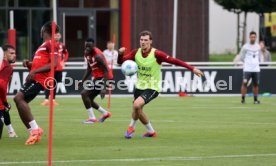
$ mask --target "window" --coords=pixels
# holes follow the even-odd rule
[[[19,4],[19,6],[25,7],[29,7],[27,6],[32,7],[50,7],[50,0],[18,0]]]
[[[84,0],[84,7],[87,8],[115,8],[117,9],[119,5],[119,4],[118,0]]]
[[[57,2],[59,7],[79,7],[79,0],[58,0]]]

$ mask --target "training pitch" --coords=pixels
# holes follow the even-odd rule
[[[246,99],[246,104],[242,105],[239,97],[159,97],[144,107],[144,110],[149,117],[158,135],[156,138],[142,138],[145,129],[139,121],[136,131],[132,139],[128,140],[124,138],[124,133],[130,121],[132,98],[112,98],[111,108],[112,116],[103,123],[87,124],[80,123],[87,118],[87,112],[84,107],[80,98],[63,98],[57,95],[57,101],[61,104],[55,107],[54,116],[53,147],[53,166],[72,165],[84,166],[89,165],[115,165],[122,166],[161,165],[218,166],[271,166],[276,165],[276,108],[275,97],[261,97],[261,105],[254,105],[252,97]],[[30,106],[35,118],[38,123],[45,131],[41,141],[36,145],[29,146],[23,145],[28,137],[28,133],[21,121],[17,112],[14,103],[12,106],[11,116],[13,125],[19,137],[14,139],[8,138],[7,129],[4,127],[2,139],[0,142],[0,165],[24,165],[28,166],[47,165],[48,141],[48,122],[49,108],[40,106],[42,98],[38,98],[31,102]],[[106,108],[107,106],[107,100],[100,100],[98,97],[99,104]],[[99,113],[95,111],[97,116],[100,117]],[[11,98],[9,103],[13,103]]]

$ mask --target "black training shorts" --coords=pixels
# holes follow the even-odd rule
[[[27,82],[26,82],[20,90],[24,95],[24,100],[28,103],[34,99],[40,92],[42,90],[44,90],[44,88],[41,84],[37,82],[32,80],[33,81]]]
[[[243,75],[243,83],[246,84],[247,84],[250,79],[251,78],[252,78],[252,82],[254,86],[255,86],[259,85],[260,77],[260,72],[244,72]]]
[[[134,100],[136,100],[140,95],[144,100],[146,105],[148,103],[159,95],[159,92],[155,91],[157,90],[148,89],[142,90],[135,88],[134,95]]]

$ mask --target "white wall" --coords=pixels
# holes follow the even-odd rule
[[[212,54],[232,53],[236,53],[236,39],[237,29],[237,15],[224,9],[220,6],[215,3],[214,0],[210,0],[209,3],[209,53]],[[247,16],[247,38],[248,40],[248,35],[250,31],[255,30],[258,35],[259,29],[259,17],[257,14],[253,13],[248,13]],[[241,24],[243,21],[243,14],[242,12],[240,19],[241,17]]]

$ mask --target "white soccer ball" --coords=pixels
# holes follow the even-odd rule
[[[126,60],[125,63],[124,61],[121,67],[122,73],[127,76],[131,76],[135,74],[136,73],[138,69],[137,65],[134,61],[130,60]]]

